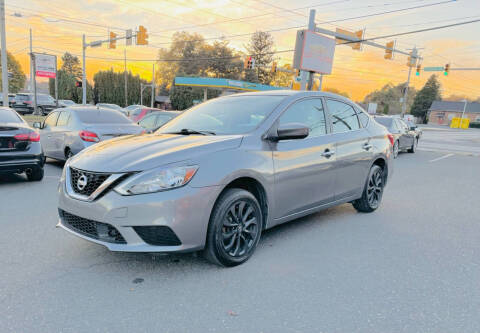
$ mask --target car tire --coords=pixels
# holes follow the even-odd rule
[[[245,262],[251,257],[255,250],[260,239],[263,226],[263,215],[259,203],[253,194],[243,189],[232,188],[225,191],[218,199],[214,207],[210,218],[204,255],[208,260],[215,264],[228,267],[236,266]]]
[[[43,107],[39,106],[38,109],[40,114],[43,116],[48,115],[45,113],[45,109]]]
[[[380,205],[383,194],[384,186],[385,182],[383,170],[379,165],[373,165],[370,170],[364,189],[362,193],[362,197],[352,202],[353,206],[357,211],[362,212],[372,212],[376,210]]]
[[[65,160],[67,160],[72,157],[74,156],[74,155],[70,148],[67,147],[65,150]]]
[[[395,141],[393,148],[393,157],[395,160],[398,156],[399,152],[399,141],[397,141],[399,140]]]
[[[27,179],[30,181],[40,181],[43,179],[44,175],[44,169],[39,167],[30,170],[26,172]]]
[[[418,138],[414,138],[414,141],[411,148],[408,151],[408,153],[415,153],[416,151],[416,150],[418,143]]]

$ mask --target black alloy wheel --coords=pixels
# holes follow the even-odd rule
[[[393,157],[395,160],[398,156],[399,152],[399,141],[397,141],[399,140],[395,141],[393,148]]]
[[[384,186],[385,182],[383,169],[377,165],[373,165],[370,170],[364,190],[361,198],[354,201],[352,203],[355,209],[361,212],[372,212],[378,208],[380,204],[383,194]]]
[[[216,264],[224,266],[233,266],[238,265],[248,260],[254,252],[259,241],[261,235],[263,223],[263,215],[259,203],[253,194],[245,190],[234,188],[225,191],[220,197],[215,205],[211,216],[207,238],[207,244],[204,253],[208,260]]]

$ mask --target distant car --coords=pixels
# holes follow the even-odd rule
[[[147,133],[151,133],[155,131],[169,121],[177,116],[182,113],[179,111],[156,111],[149,114],[139,121],[138,124],[144,128]]]
[[[116,110],[120,112],[121,112],[126,115],[126,110],[123,108],[115,104],[107,103],[97,103],[96,106],[98,107],[111,109]]]
[[[134,122],[138,122],[144,118],[147,115],[153,112],[162,111],[166,111],[164,110],[155,108],[145,107],[141,106],[143,107],[138,107],[134,109],[129,111],[129,118]]]
[[[405,120],[405,122],[409,128],[411,130],[416,132],[417,133],[417,137],[419,138],[421,137],[423,133],[422,129],[417,126],[417,124],[411,121]]]
[[[401,118],[390,116],[375,116],[374,118],[377,122],[386,127],[389,131],[394,137],[393,156],[395,159],[398,155],[399,151],[407,151],[410,153],[415,153],[418,144],[419,136],[416,132],[409,127]]]
[[[17,95],[13,94],[8,94],[9,107],[12,107],[15,102],[15,96]],[[3,95],[4,94],[0,93],[0,106],[3,106]]]
[[[129,115],[130,111],[131,111],[135,109],[141,107],[139,108],[145,107],[147,106],[141,105],[130,105],[126,107],[123,109],[127,112],[127,116]]]
[[[34,123],[34,127],[40,129],[41,139],[41,143],[45,156],[60,160],[65,160],[84,149],[98,142],[125,135],[135,134],[139,134],[143,132],[142,127],[132,123],[127,117],[120,113],[111,109],[88,106],[77,106],[58,109],[49,114],[42,124],[38,122]]]
[[[29,181],[39,181],[43,179],[44,173],[43,167],[44,165],[44,157],[40,143],[40,137],[39,133],[32,129],[15,110],[5,107],[0,107],[0,173],[21,173],[25,172]]]
[[[33,113],[34,109],[33,107],[34,103],[34,94],[30,93],[17,93],[15,97],[15,102],[12,107],[20,114],[28,114]],[[37,107],[41,114],[46,115],[54,109],[58,107],[57,106],[55,99],[49,95],[43,94],[37,94]]]
[[[63,107],[74,106],[78,104],[71,100],[59,99],[61,100],[58,100],[59,107]]]

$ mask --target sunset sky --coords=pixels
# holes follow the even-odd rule
[[[307,24],[309,8],[316,9],[317,26],[331,30],[340,27],[351,30],[366,29],[366,37],[379,36],[472,20],[480,18],[480,0],[298,0],[293,1],[281,0],[117,0],[84,1],[56,0],[43,1],[21,0],[6,0],[7,49],[20,61],[25,73],[29,74],[28,48],[29,44],[28,33],[32,27],[34,51],[55,54],[60,57],[65,51],[81,56],[81,37],[84,32],[88,41],[107,39],[110,30],[122,35],[126,29],[145,26],[150,36],[148,46],[127,46],[128,69],[150,81],[153,60],[157,58],[158,48],[168,47],[171,34],[176,31],[196,32],[211,40],[223,38],[229,41],[231,46],[243,51],[250,36],[231,36],[251,33],[257,30],[267,30],[284,29],[273,33],[278,51],[293,49],[297,27]],[[324,79],[324,86],[348,92],[353,99],[362,100],[366,94],[390,82],[397,84],[406,81],[408,69],[405,55],[396,55],[393,61],[384,60],[382,50],[367,46],[361,51],[353,51],[350,47],[343,45],[336,48],[333,73]],[[445,29],[396,37],[397,47],[403,50],[416,46],[422,48],[423,66],[444,66],[447,62],[453,67],[480,67],[480,22],[472,24]],[[448,78],[438,72],[445,97],[454,94],[476,98],[480,96],[480,71],[451,72]],[[116,49],[110,50],[105,46],[87,50],[87,72],[89,80],[97,70],[112,68],[117,71],[123,71],[124,41],[118,41]],[[430,74],[422,72],[420,77],[413,75],[412,85],[420,89]],[[293,52],[277,54],[280,65],[292,62]],[[431,4],[435,5],[389,13],[385,12]],[[363,18],[352,18],[376,13],[385,14]],[[376,41],[386,43],[390,38]]]

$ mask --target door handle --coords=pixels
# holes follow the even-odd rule
[[[336,153],[334,152],[336,151],[327,149],[322,153],[321,152],[321,156],[328,158],[329,158]]]
[[[367,150],[367,151],[373,147],[373,145],[372,145],[367,142],[368,143],[366,143],[361,147],[366,150]]]

